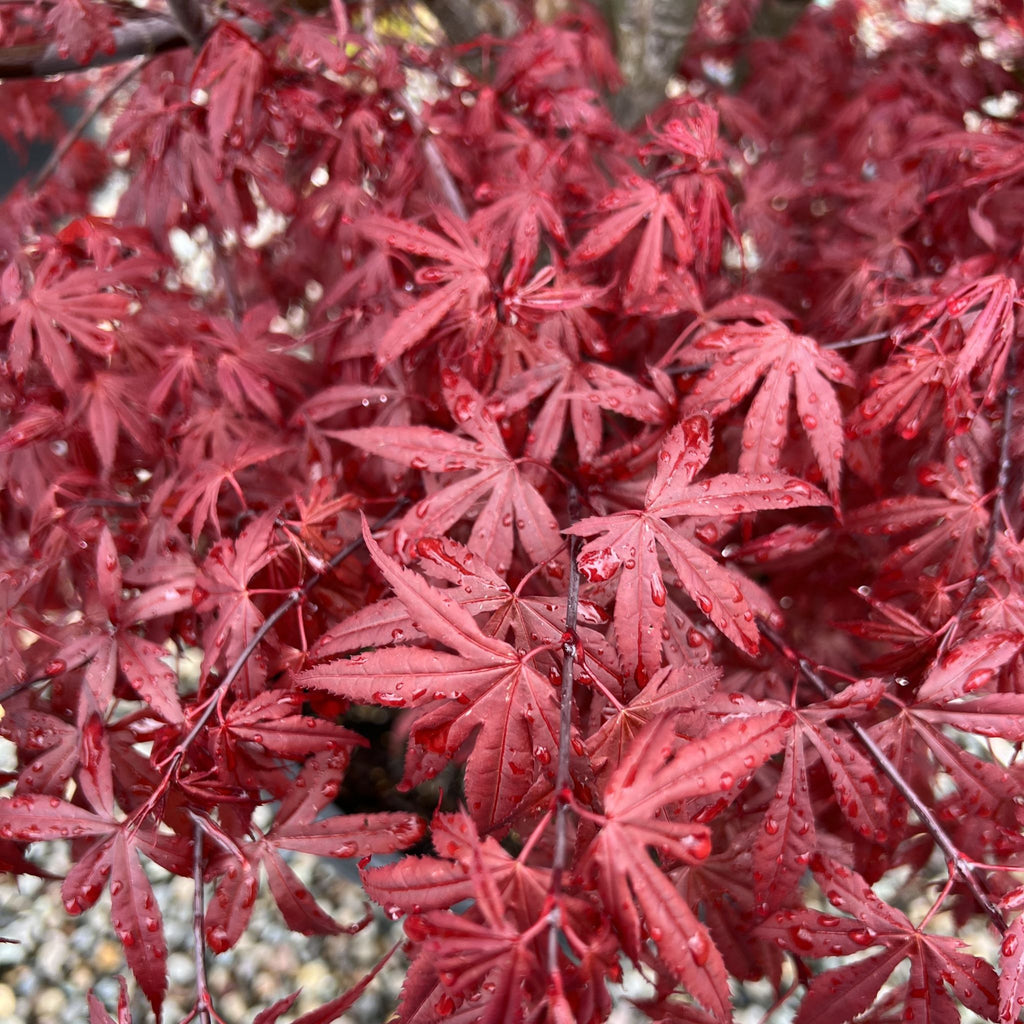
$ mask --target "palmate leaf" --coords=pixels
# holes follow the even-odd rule
[[[421,756],[440,755],[449,760],[475,734],[466,772],[466,798],[474,819],[486,828],[505,818],[530,788],[544,765],[556,764],[559,732],[557,701],[549,681],[532,664],[531,655],[482,632],[470,614],[451,598],[385,555],[364,524],[364,540],[374,560],[424,635],[456,652],[401,647],[387,648],[325,663],[296,674],[294,686],[321,691],[362,703],[398,707],[431,707],[415,724],[410,749]]]
[[[802,480],[776,473],[724,474],[694,482],[711,455],[712,429],[708,417],[699,413],[684,420],[666,438],[657,456],[655,477],[648,486],[644,508],[584,519],[563,532],[586,537],[599,535],[584,546],[579,557],[580,572],[592,582],[607,580],[620,571],[614,614],[616,634],[625,669],[644,681],[660,666],[662,629],[665,621],[666,586],[657,550],[664,552],[682,588],[690,595],[700,610],[735,644],[753,654],[760,646],[750,588],[741,574],[719,562],[667,521],[676,517],[727,518],[756,510],[830,504],[826,495]]]
[[[116,349],[116,335],[108,325],[128,316],[132,297],[124,292],[110,290],[132,278],[133,268],[130,260],[106,270],[88,266],[77,267],[57,252],[49,252],[30,276],[12,260],[0,280],[0,324],[12,324],[7,349],[11,370],[20,377],[27,372],[36,353],[57,386],[66,394],[72,395],[85,351],[107,358]]]
[[[713,366],[699,378],[686,400],[685,409],[692,411],[706,409],[716,418],[740,403],[761,381],[745,419],[739,466],[740,471],[751,473],[777,470],[788,433],[791,393],[794,389],[797,414],[830,493],[834,496],[838,493],[844,441],[841,412],[833,384],[853,382],[853,373],[841,357],[821,348],[812,338],[792,333],[782,322],[771,321],[756,325],[740,323],[722,327],[697,339],[686,350],[684,362],[696,364],[711,361]]]
[[[604,787],[604,822],[586,857],[594,884],[619,933],[626,953],[636,961],[640,960],[643,936],[650,938],[673,974],[717,1020],[731,1020],[727,973],[722,957],[707,931],[658,862],[653,862],[646,848],[653,847],[660,857],[695,864],[711,853],[711,839],[707,825],[659,813],[667,806],[694,797],[728,794],[782,746],[794,716],[787,711],[740,717],[692,741],[675,735],[675,714],[648,724]]]
[[[662,281],[664,258],[664,236],[666,229],[672,241],[677,263],[686,267],[693,259],[694,247],[685,212],[672,191],[664,191],[646,179],[634,176],[627,180],[624,187],[613,190],[596,205],[600,221],[581,241],[574,250],[573,259],[577,264],[592,262],[613,250],[640,224],[644,226],[625,285],[624,300],[627,307],[634,308],[653,300]]]
[[[256,633],[264,618],[248,589],[253,576],[272,561],[282,549],[274,543],[274,515],[265,514],[247,524],[235,540],[221,540],[210,550],[197,579],[197,608],[202,612],[213,612],[204,633],[204,657],[201,669],[204,679],[217,663],[233,664]],[[247,660],[240,674],[240,693],[252,698],[261,690],[266,677],[266,658],[258,652]]]
[[[953,1024],[961,1018],[946,986],[971,1010],[988,1020],[996,1020],[997,977],[989,963],[963,952],[964,944],[957,939],[923,933],[899,910],[881,901],[858,873],[827,857],[819,854],[811,861],[814,874],[830,902],[851,917],[836,917],[807,908],[779,911],[757,929],[760,933],[801,957],[845,956],[873,946],[883,946],[882,953],[821,973],[813,979],[801,1004],[796,1024],[807,1024],[826,1019],[842,1024],[869,1009],[883,983],[900,963],[910,957],[910,980],[900,989],[904,1007],[902,1019],[928,1024]]]
[[[466,381],[456,380],[447,395],[454,415],[467,437],[422,426],[396,427],[374,427],[336,432],[336,437],[383,458],[425,472],[455,477],[414,505],[395,527],[396,545],[403,550],[408,542],[441,535],[466,516],[474,521],[467,546],[501,574],[506,573],[511,565],[515,536],[535,565],[556,557],[563,545],[556,518],[540,492],[511,453],[481,396]]]
[[[794,718],[777,787],[753,845],[754,896],[763,913],[783,905],[800,879],[815,848],[816,826],[808,771],[818,760],[827,774],[840,811],[859,835],[870,841],[883,842],[896,814],[884,798],[882,786],[865,754],[835,727],[838,722],[875,708],[886,689],[880,679],[862,679],[830,699],[791,712]],[[740,711],[751,715],[773,710],[782,713],[788,709],[783,702],[758,700],[743,694],[716,695],[704,705],[709,715],[728,716]]]
[[[369,216],[361,221],[360,230],[372,242],[416,256],[440,261],[442,265],[430,267],[418,275],[423,284],[441,284],[439,288],[430,291],[394,318],[374,346],[376,354],[375,369],[377,373],[423,339],[450,314],[469,314],[475,312],[484,300],[490,297],[490,282],[487,252],[478,245],[467,226],[443,211],[437,211],[438,222],[449,238],[413,223]]]

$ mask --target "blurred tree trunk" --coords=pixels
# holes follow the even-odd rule
[[[625,80],[624,88],[612,99],[612,106],[618,120],[626,126],[632,126],[665,99],[665,85],[677,68],[699,7],[701,0],[600,0],[599,6],[615,36],[618,56]]]
[[[633,127],[665,99],[665,86],[678,67],[702,0],[592,0],[604,17],[615,39],[616,50],[625,81],[623,88],[609,102],[620,124]],[[514,33],[518,26],[512,5],[498,0],[428,0],[428,5],[442,25],[449,39],[456,43],[468,41],[483,32],[499,35]],[[748,38],[784,36],[811,0],[762,0],[756,6],[753,22],[747,34]],[[542,16],[552,17],[560,9],[571,6],[566,0],[545,0],[536,4]],[[738,73],[743,74],[742,61]]]

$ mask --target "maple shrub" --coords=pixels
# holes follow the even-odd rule
[[[975,4],[971,23],[913,23],[896,1],[809,6],[781,38],[750,36],[755,3],[705,3],[666,101],[633,128],[616,123],[607,104],[621,81],[607,24],[585,4],[504,5],[512,27],[454,47],[425,9],[239,0],[148,4],[25,0],[0,8],[1,134],[10,146],[57,142],[48,166],[5,196],[0,226],[1,733],[14,753],[0,781],[0,868],[47,877],[53,843],[71,856],[60,890],[69,915],[88,913],[106,891],[128,970],[159,1020],[168,983],[166,939],[151,866],[195,880],[196,1020],[218,1019],[204,964],[239,941],[263,883],[294,932],[335,934],[367,925],[334,920],[289,865],[288,850],[357,863],[367,899],[405,930],[395,954],[408,964],[397,1017],[408,1024],[605,1021],[628,966],[635,1007],[656,1022],[728,1022],[749,983],[797,1022],[1017,1020],[1024,1002],[1024,726],[1023,369],[1018,358],[1024,190],[1020,4]],[[83,992],[91,1024],[132,1019],[126,982],[117,1008]],[[381,966],[302,1023],[336,1020]],[[399,761],[392,785],[364,785],[369,755]],[[284,993],[256,1022],[282,1020],[297,999]]]

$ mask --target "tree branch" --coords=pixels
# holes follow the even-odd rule
[[[577,558],[581,538],[572,535],[569,539],[569,570],[565,630],[562,640],[563,659],[561,673],[560,716],[558,759],[554,789],[556,803],[555,812],[555,840],[550,891],[552,924],[549,934],[548,958],[550,975],[557,976],[558,952],[559,900],[561,895],[563,875],[568,865],[568,819],[569,807],[571,731],[573,698],[573,681],[578,639],[577,634],[580,580]],[[575,522],[579,517],[579,502],[575,487],[570,485],[569,498],[570,518]]]
[[[132,59],[128,66],[103,90],[93,99],[73,127],[66,132],[58,145],[54,148],[46,162],[32,181],[29,188],[31,193],[36,194],[57,168],[62,160],[77,140],[81,137],[97,114],[115,94],[120,91],[151,58],[141,55]]]
[[[98,50],[87,64],[80,64],[62,51],[57,43],[24,45],[0,49],[0,79],[18,79],[43,77],[62,73],[79,72],[123,62],[139,56],[150,56],[186,45],[187,41],[181,27],[174,19],[161,15],[155,15],[126,23],[112,29],[114,48],[109,52]]]

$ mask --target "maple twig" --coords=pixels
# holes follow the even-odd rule
[[[580,579],[577,557],[581,538],[572,535],[569,539],[569,569],[565,629],[562,640],[563,657],[561,671],[560,718],[558,758],[554,789],[556,803],[555,816],[555,839],[550,890],[551,910],[551,927],[548,938],[548,956],[549,972],[554,976],[558,969],[558,932],[560,923],[559,904],[563,876],[568,861],[568,815],[570,808],[567,796],[570,786],[570,762],[574,667],[576,658]],[[570,487],[569,496],[570,517],[574,522],[578,517],[578,497],[575,487]]]
[[[34,195],[50,177],[74,144],[83,134],[101,109],[152,59],[152,55],[137,55],[129,64],[108,86],[94,98],[76,122],[63,136],[29,186],[29,192]]]
[[[0,48],[0,79],[16,79],[39,78],[68,73],[84,72],[97,68],[125,62],[139,56],[150,57],[189,45],[181,25],[176,19],[165,15],[154,15],[135,19],[112,28],[113,46],[110,50],[98,49],[86,63],[78,63],[60,43],[36,43]],[[262,38],[268,30],[250,18],[237,18],[232,21],[253,39]]]
[[[931,810],[912,788],[892,762],[863,727],[855,721],[843,719],[845,726],[856,736],[872,759],[910,806],[944,854],[950,875],[962,879],[971,891],[975,899],[1001,934],[1005,932],[1007,925],[1001,912],[974,871],[974,863],[966,858],[953,842]],[[797,666],[804,678],[813,685],[826,700],[835,696],[835,690],[828,684],[809,660],[791,647],[780,634],[763,619],[758,619],[758,629],[787,660]]]
[[[820,345],[822,349],[836,350],[855,347],[875,341],[886,339],[891,335],[891,331],[884,331]]]
[[[110,51],[98,49],[87,63],[81,64],[68,54],[65,47],[57,43],[41,43],[7,47],[0,50],[0,79],[17,79],[44,77],[59,74],[85,71],[126,61],[142,55],[151,56],[186,44],[180,25],[173,19],[163,15],[154,15],[111,28],[114,46]]]
[[[198,816],[192,815],[194,824],[193,839],[193,876],[194,888],[193,911],[193,940],[197,997],[196,1019],[202,1024],[212,1024],[210,1012],[209,992],[206,973],[204,928],[205,920],[203,867],[202,861],[203,843],[203,828]]]
[[[1008,381],[1003,398],[1003,415],[996,483],[986,538],[978,566],[978,571],[972,579],[971,587],[946,630],[938,650],[940,655],[949,648],[966,613],[981,593],[988,582],[987,574],[994,557],[999,530],[1003,523],[1005,508],[1005,498],[1012,466],[1012,457],[1010,448],[1012,419],[1018,388],[1011,382],[1015,369],[1015,353],[1012,346],[1007,357],[1005,372]]]
[[[243,313],[241,300],[234,275],[229,253],[218,234],[212,233],[211,238],[216,262],[219,269],[229,313],[232,321],[236,326],[241,323]]]

